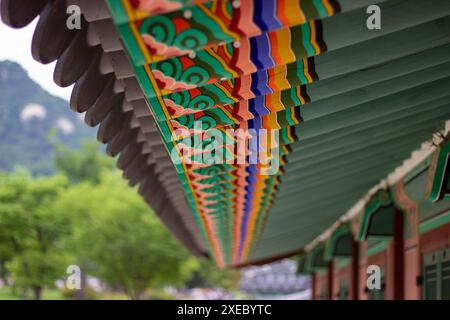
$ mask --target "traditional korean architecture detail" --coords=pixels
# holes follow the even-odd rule
[[[450,70],[450,2],[445,0],[187,0],[1,0],[2,21],[14,28],[23,27],[39,16],[32,44],[32,56],[41,63],[56,62],[54,81],[61,86],[74,85],[70,106],[75,112],[84,113],[86,125],[98,126],[98,140],[105,144],[107,154],[118,157],[117,165],[178,240],[194,255],[210,257],[220,267],[243,267],[300,255],[299,272],[313,274],[315,298],[398,298],[445,297],[446,291],[431,293],[420,286],[420,278],[432,268],[440,268],[448,261],[442,256],[450,245],[445,240],[449,232],[449,150],[448,137]],[[385,286],[377,292],[365,289],[367,265],[380,265]],[[79,5],[82,12],[82,30],[65,29],[66,6],[70,4]],[[378,5],[383,15],[381,30],[367,29],[368,5]],[[404,269],[404,284],[397,274]]]
[[[354,237],[350,225],[347,223],[341,225],[336,229],[328,240],[326,246],[325,254],[325,258],[327,261],[332,260],[336,257],[348,257],[346,258],[352,257],[353,251]]]
[[[363,213],[363,217],[361,223],[358,238],[360,241],[365,239],[370,236],[391,236],[393,232],[392,224],[393,218],[393,211],[392,202],[388,191],[380,189],[368,203]]]
[[[450,183],[449,179],[450,173],[450,143],[446,142],[435,151],[429,170],[429,174],[428,178],[425,192],[425,196],[429,201],[433,202],[438,201],[442,199],[450,199]]]

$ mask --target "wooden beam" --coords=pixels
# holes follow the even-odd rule
[[[334,290],[334,261],[332,260],[328,262],[327,275],[327,281],[328,295],[328,300],[333,300]]]
[[[71,30],[66,25],[68,17],[67,10],[67,6],[65,1],[49,1],[46,5],[44,9],[40,14],[38,23],[35,29],[33,36],[31,48],[33,58],[37,61],[43,64],[48,64],[58,59],[69,46],[74,38],[80,31],[76,29]]]
[[[317,290],[316,285],[317,287],[317,276],[315,272],[312,272],[311,275],[311,300],[316,300]]]
[[[354,300],[359,300],[359,281],[360,277],[359,268],[359,242],[355,241],[353,243],[353,247],[351,265],[351,286],[352,294],[351,298]]]
[[[398,209],[394,207],[393,224],[394,224],[393,249],[393,266],[394,270],[393,275],[394,275],[393,284],[393,300],[404,300],[404,270],[405,266],[404,255],[404,217],[403,212]]]
[[[36,18],[37,14],[38,16],[44,8],[47,1],[45,0],[1,0],[1,7],[0,11],[2,20],[3,22],[11,27],[16,28],[21,28],[27,25]]]

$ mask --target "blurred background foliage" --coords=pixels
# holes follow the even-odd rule
[[[150,298],[159,299],[174,298],[164,289],[168,286],[180,289],[195,286],[236,288],[238,271],[219,270],[208,261],[193,259],[173,238],[138,194],[135,188],[130,188],[115,167],[115,160],[104,155],[102,148],[94,139],[96,130],[85,125],[81,117],[70,110],[66,101],[51,95],[30,79],[24,69],[18,64],[7,61],[0,62],[0,299],[32,298],[37,299],[73,298],[78,299],[141,299]],[[55,286],[56,281],[65,281],[68,275],[66,271],[69,265],[79,265],[82,270],[82,290],[75,291]],[[90,287],[87,280],[90,276],[100,280],[103,286],[101,291]]]
[[[73,150],[66,147],[58,147],[55,157],[55,174],[50,176],[33,176],[25,169],[19,168],[12,172],[0,174],[0,276],[11,292],[25,298],[42,299],[44,289],[54,289],[56,280],[67,278],[66,270],[69,265],[80,265],[85,280],[87,275],[96,277],[106,284],[108,293],[121,292],[131,299],[166,298],[170,297],[160,290],[167,286],[180,288],[191,287],[210,287],[235,288],[239,278],[237,270],[219,270],[207,260],[197,260],[189,256],[183,247],[177,243],[138,194],[135,188],[130,188],[113,165],[114,161],[101,154],[96,143],[85,142],[81,149]],[[73,292],[61,288],[61,298],[99,298],[83,280],[82,290]]]

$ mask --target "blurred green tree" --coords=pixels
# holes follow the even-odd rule
[[[232,290],[237,288],[238,283],[240,279],[240,271],[235,269],[219,269],[212,261],[202,258],[204,259],[198,259],[198,263],[197,266],[189,279],[186,283],[187,286],[191,288],[200,287],[210,287],[223,288],[228,290]]]
[[[103,154],[100,150],[101,148],[99,142],[88,140],[81,142],[81,148],[77,149],[71,149],[64,145],[58,142],[55,143],[55,151],[54,164],[57,172],[61,173],[67,176],[71,184],[77,184],[83,182],[89,182],[94,185],[99,184],[101,176],[103,172],[112,172],[115,168],[113,159]],[[90,290],[86,286],[87,275],[85,266],[88,262],[82,256],[78,256],[77,260],[82,271],[81,276],[81,289],[75,293],[75,298],[82,300],[87,298],[86,293]],[[77,254],[76,245],[73,251]],[[69,240],[68,245],[74,245]]]
[[[97,276],[112,286],[121,288],[133,299],[140,299],[147,288],[151,286],[156,287],[168,284],[181,284],[188,278],[195,264],[185,251],[172,237],[166,230],[137,193],[135,189],[130,188],[117,172],[103,172],[98,183],[84,182],[73,186],[59,199],[56,207],[71,220],[73,227],[72,245],[79,258],[89,273]]]
[[[94,184],[99,183],[102,172],[106,170],[110,171],[115,167],[113,159],[104,155],[99,152],[100,148],[98,142],[86,140],[82,142],[81,148],[73,150],[61,144],[56,145],[55,162],[55,166],[57,171],[66,175],[71,183],[78,183],[86,181],[92,182]]]
[[[120,288],[134,299],[140,299],[148,287],[159,288],[165,285],[183,285],[199,265],[172,237],[134,189],[129,187],[114,167],[113,160],[99,153],[98,143],[86,142],[80,150],[72,150],[59,146],[55,159],[59,174],[53,177],[33,178],[27,171],[19,170],[9,175],[0,173],[0,276],[6,280],[10,274],[16,288],[32,290],[36,299],[40,298],[44,287],[53,285],[55,280],[64,276],[67,266],[72,264],[79,265],[82,270],[82,289],[73,294],[77,298],[86,298],[85,277],[87,273],[95,275],[115,288]]]
[[[45,177],[34,179],[24,170],[18,170],[9,175],[2,175],[0,181],[0,259],[5,262],[6,269],[11,273],[16,288],[32,289],[34,299],[40,299],[45,286],[52,286],[56,280],[64,274],[66,266],[65,262],[66,256],[62,240],[69,230],[66,218],[54,210],[54,202],[61,194],[67,185],[67,179],[63,176]]]

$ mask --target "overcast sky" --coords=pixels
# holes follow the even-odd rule
[[[2,44],[0,50],[0,61],[5,60],[11,60],[19,63],[28,73],[31,78],[52,94],[69,100],[72,87],[64,88],[58,87],[53,81],[53,72],[55,63],[43,65],[34,60],[31,55],[31,44],[33,33],[38,19],[36,19],[26,27],[21,29],[13,29],[6,26],[0,21],[0,40]]]

